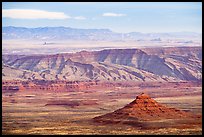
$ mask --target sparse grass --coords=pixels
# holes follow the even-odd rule
[[[202,107],[202,94],[201,87],[190,87],[184,90],[184,88],[175,90],[175,88],[165,87],[163,88],[162,86],[157,88],[149,88],[141,89],[137,87],[130,87],[122,88],[114,90],[114,88],[110,89],[106,88],[105,87],[97,90],[89,89],[95,92],[75,92],[75,94],[72,92],[67,92],[53,93],[41,91],[25,91],[13,93],[11,92],[2,92],[2,134],[43,134],[47,135],[56,134],[126,134],[180,134],[184,135],[193,134],[202,134],[202,127],[200,126],[188,128],[163,128],[155,130],[153,129],[149,129],[141,130],[129,125],[115,124],[117,125],[102,125],[92,122],[91,119],[98,116],[111,112],[131,102],[136,96],[142,92],[152,95],[154,99],[160,103],[175,107],[182,109],[193,111],[196,113],[201,113]],[[69,99],[78,101],[83,100],[96,100],[97,104],[93,105],[81,105],[73,107],[68,106],[64,105],[54,105],[46,106],[49,102],[55,100],[55,102],[60,101],[67,100],[71,100]],[[104,90],[108,91],[112,90],[112,92],[103,92]],[[191,90],[197,91],[195,92],[188,92]]]

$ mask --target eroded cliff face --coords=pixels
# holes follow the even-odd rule
[[[202,55],[201,48],[195,47],[194,50],[189,50],[185,48],[171,48],[151,49],[146,49],[142,50],[138,49],[111,49],[99,51],[93,51],[91,52],[83,51],[75,53],[71,53],[51,55],[4,55],[2,60],[3,66],[2,74],[3,78],[9,80],[16,79],[33,80],[37,79],[48,80],[65,80],[86,81],[90,80],[111,81],[202,81]]]
[[[17,90],[24,91],[30,90],[37,91],[41,90],[50,91],[69,91],[82,91],[87,89],[93,86],[96,86],[98,83],[94,81],[85,82],[73,81],[48,81],[42,80],[24,81],[16,80],[18,81],[9,80],[11,81],[7,80],[9,81],[3,81],[2,84],[2,90],[8,90],[19,91]]]

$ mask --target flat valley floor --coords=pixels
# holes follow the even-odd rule
[[[115,125],[107,124],[100,124],[92,122],[92,118],[108,113],[123,107],[134,100],[136,96],[143,92],[148,94],[159,103],[172,107],[175,107],[187,111],[202,115],[202,85],[182,85],[178,86],[178,84],[172,85],[165,84],[158,87],[143,87],[139,86],[127,87],[113,87],[93,88],[83,91],[76,91],[70,92],[60,91],[56,92],[42,91],[2,91],[2,134],[12,134],[16,135],[21,134],[41,134],[45,135],[60,134],[118,134],[157,134],[162,135],[166,134],[175,135],[202,134],[202,118],[200,121],[201,125],[185,128],[164,127],[159,129],[140,129],[130,125],[114,124]]]

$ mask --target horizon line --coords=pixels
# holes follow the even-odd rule
[[[202,30],[201,32],[189,31],[184,31],[186,30],[180,31],[174,31],[170,32],[166,31],[162,32],[144,32],[138,31],[124,32],[118,32],[114,31],[109,28],[78,28],[66,26],[46,26],[32,27],[15,26],[2,26],[2,28],[6,27],[10,27],[23,28],[31,29],[40,28],[57,28],[61,27],[65,28],[80,29],[88,30],[92,30],[96,29],[97,30],[108,30],[115,33],[124,33],[122,34],[131,33],[136,33],[134,32],[139,33],[147,34],[152,33],[182,33],[180,32],[187,33],[193,33],[202,34]]]

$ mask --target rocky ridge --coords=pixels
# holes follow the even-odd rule
[[[37,79],[52,80],[77,80],[82,81],[86,80],[115,81],[183,81],[202,81],[202,52],[200,53],[201,50],[186,50],[187,53],[183,55],[180,55],[181,48],[175,48],[173,53],[171,49],[164,50],[165,54],[156,50],[155,52],[150,52],[150,50],[132,49],[106,49],[106,50],[87,52],[89,51],[83,51],[75,53],[70,53],[50,55],[3,55],[2,58],[3,68],[2,73],[3,79],[28,79],[33,80]],[[17,74],[15,78],[15,76],[9,77],[11,69],[15,74],[15,69]],[[167,52],[169,50],[172,52]]]

